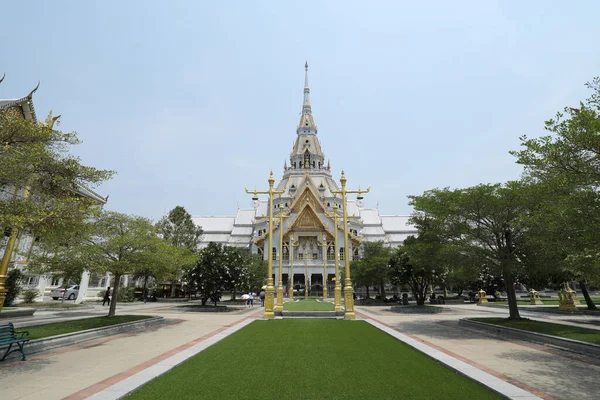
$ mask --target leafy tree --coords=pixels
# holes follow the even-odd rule
[[[115,173],[82,165],[79,159],[69,153],[70,147],[80,142],[75,133],[63,133],[54,129],[51,116],[46,124],[38,124],[24,119],[14,112],[0,113],[0,186],[13,191],[13,196],[0,198],[0,226],[10,227],[19,230],[29,227],[37,236],[42,236],[49,232],[68,229],[72,223],[86,218],[89,208],[96,203],[92,200],[81,196],[82,187],[93,187],[110,178]]]
[[[196,286],[201,298],[203,306],[210,300],[216,304],[228,286],[230,279],[228,268],[225,264],[225,257],[222,245],[211,242],[208,246],[199,252],[199,259],[195,267],[189,271],[188,275],[190,279]]]
[[[160,235],[166,242],[175,247],[181,249],[185,249],[189,252],[195,252],[200,241],[202,233],[202,228],[195,225],[190,214],[181,206],[177,206],[173,209],[157,223],[157,228]],[[177,263],[171,265],[171,275],[172,279],[171,297],[175,297],[176,291],[176,283],[179,279],[181,274],[182,264]]]
[[[392,284],[397,285],[408,284],[415,299],[418,305],[423,305],[426,299],[428,288],[439,280],[443,272],[441,257],[441,241],[430,232],[421,229],[418,236],[409,236],[404,242],[403,246],[398,247],[392,255],[390,262],[390,269],[389,274]]]
[[[535,186],[521,181],[513,181],[505,184],[483,185],[458,190],[440,189],[431,190],[420,196],[410,196],[411,204],[415,210],[411,218],[413,223],[420,228],[425,227],[435,230],[436,235],[450,243],[464,255],[480,266],[488,266],[495,275],[501,275],[505,282],[511,319],[520,319],[514,285],[517,278],[523,273],[524,265],[520,257],[524,251],[523,240],[527,227],[523,222],[524,218],[539,207],[539,197]]]
[[[145,269],[147,265],[155,264],[162,259],[161,249],[165,248],[156,234],[155,228],[148,219],[137,216],[132,216],[116,212],[103,211],[93,224],[94,232],[87,238],[88,243],[78,248],[87,257],[89,269],[94,272],[103,273],[109,272],[114,279],[112,298],[117,300],[121,277],[126,274],[134,274],[139,271]],[[108,316],[115,316],[116,301],[111,302]]]
[[[581,288],[589,308],[596,308],[589,295],[587,288],[587,281],[593,283],[600,274],[600,253],[596,250],[600,242],[600,227],[598,215],[600,176],[600,78],[595,78],[585,85],[592,91],[591,97],[580,103],[579,108],[567,107],[554,118],[546,121],[545,128],[551,134],[538,138],[530,139],[525,136],[521,137],[523,150],[510,152],[517,157],[517,161],[525,166],[526,173],[532,178],[549,186],[553,186],[562,192],[546,205],[546,213],[538,215],[547,225],[547,239],[550,246],[559,246],[565,251],[564,266],[567,273],[579,280]],[[561,240],[556,240],[558,231],[563,234]]]
[[[385,290],[385,286],[389,279],[389,269],[391,253],[391,249],[385,245],[383,241],[378,241],[374,242],[366,242],[361,244],[362,250],[362,259],[353,261],[351,265],[352,269],[351,274],[355,283],[356,284],[365,286],[367,290],[367,297],[369,297],[369,287],[375,284],[379,286],[380,295],[382,300],[386,298]]]
[[[248,270],[247,284],[246,291],[257,291],[264,285],[268,270],[268,266],[265,260],[263,260],[262,256],[258,254],[252,254],[246,253],[247,261],[248,265],[247,272]],[[288,289],[293,291],[293,288]]]

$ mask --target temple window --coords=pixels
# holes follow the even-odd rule
[[[272,254],[273,260],[276,260],[277,258],[277,249],[278,248],[274,247],[272,249]]]
[[[342,247],[340,247],[339,252],[339,260],[344,260],[344,248]]]

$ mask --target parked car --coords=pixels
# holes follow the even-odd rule
[[[79,285],[74,285],[64,289],[66,288],[57,288],[52,290],[51,293],[51,297],[55,300],[61,299],[64,295],[64,298],[70,300],[74,300],[77,298],[79,289]]]

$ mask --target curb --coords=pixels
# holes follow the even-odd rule
[[[461,326],[474,328],[491,332],[499,335],[505,337],[537,343],[554,347],[564,350],[594,357],[600,358],[600,345],[585,342],[572,339],[558,337],[540,333],[536,333],[508,327],[504,327],[466,319],[459,319],[459,325]]]
[[[159,325],[165,322],[163,318],[158,316],[138,321],[135,321],[104,327],[75,332],[39,339],[32,340],[25,345],[25,351],[28,356],[32,354],[38,353],[61,347],[68,346],[97,338],[114,335],[122,333],[127,333],[141,331],[153,326]]]
[[[38,310],[35,308],[18,308],[15,310],[3,310],[0,314],[0,319],[20,318],[21,317],[31,316]]]

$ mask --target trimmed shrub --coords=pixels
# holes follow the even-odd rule
[[[33,303],[35,300],[39,295],[39,291],[36,289],[27,289],[22,292],[22,298],[24,303]]]
[[[7,293],[5,299],[4,306],[10,306],[14,300],[20,294],[22,290],[22,286],[21,281],[25,276],[20,270],[15,268],[8,272],[5,282],[5,286]]]
[[[117,300],[119,302],[131,302],[135,301],[135,288],[133,287],[123,287],[118,289]]]

